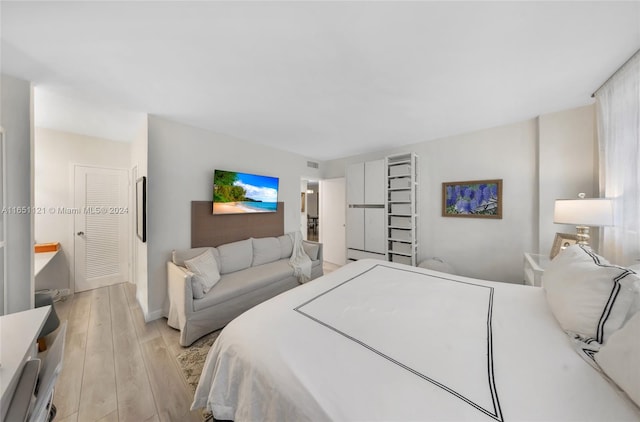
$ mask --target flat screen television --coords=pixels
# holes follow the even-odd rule
[[[263,176],[245,173],[220,170],[214,170],[213,197],[213,214],[230,214],[276,212],[277,210],[279,178],[275,177]]]

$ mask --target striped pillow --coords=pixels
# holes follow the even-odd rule
[[[603,344],[611,334],[621,327],[627,318],[634,297],[636,285],[640,280],[635,272],[629,269],[609,264],[607,260],[595,254],[589,247],[581,245],[572,245],[556,256],[545,270],[542,280],[548,302],[554,315],[564,330],[588,338],[594,339]]]
[[[640,407],[640,313],[636,313],[622,328],[612,335],[608,343],[602,347],[595,356],[595,360],[603,371]]]

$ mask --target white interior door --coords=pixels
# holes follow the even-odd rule
[[[74,196],[75,232],[74,237],[75,291],[83,291],[127,281],[128,276],[128,226],[129,222],[128,191],[128,170],[82,166],[74,167]]]
[[[345,178],[334,178],[320,181],[319,188],[320,193],[319,197],[320,227],[320,242],[323,243],[323,252],[324,260],[339,265],[344,265],[346,262],[346,242],[345,231],[346,209]]]

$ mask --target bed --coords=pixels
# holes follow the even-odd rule
[[[622,391],[576,350],[575,343],[559,324],[551,311],[543,289],[467,278],[403,265],[371,260],[361,260],[276,297],[252,309],[231,322],[222,332],[208,354],[192,407],[210,409],[216,419],[291,421],[460,421],[605,420],[609,421],[640,420],[640,410]]]

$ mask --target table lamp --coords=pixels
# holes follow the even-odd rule
[[[589,245],[589,227],[596,227],[609,226],[613,225],[613,219],[612,200],[603,198],[585,198],[585,193],[579,193],[579,199],[569,200],[560,199],[555,201],[554,218],[554,223],[561,224],[571,224],[576,225],[578,244]]]

